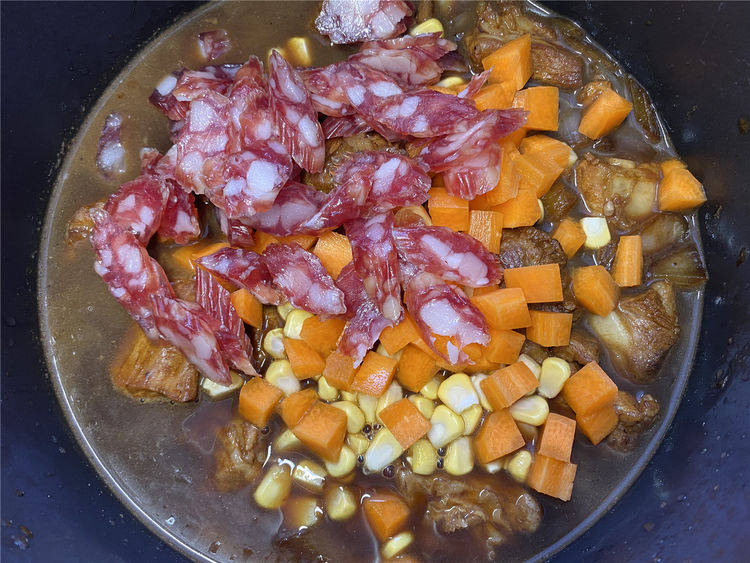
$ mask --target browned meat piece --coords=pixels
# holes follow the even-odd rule
[[[396,471],[395,482],[400,493],[412,507],[425,507],[424,518],[432,522],[440,533],[451,533],[471,528],[488,540],[488,549],[505,541],[514,534],[535,532],[541,522],[542,510],[535,498],[518,484],[498,476],[471,475],[457,478],[442,474],[429,476],[416,475],[404,465]]]
[[[599,343],[597,339],[579,328],[573,328],[571,332],[569,345],[562,347],[556,347],[552,349],[552,355],[562,358],[568,362],[582,366],[590,362],[599,362]]]
[[[649,94],[633,77],[627,77],[627,85],[633,105],[633,112],[635,118],[650,141],[657,142],[661,139],[661,132],[659,127],[655,109]]]
[[[642,248],[644,256],[660,255],[666,250],[673,246],[677,245],[687,238],[688,230],[688,224],[685,216],[669,213],[660,213],[655,215],[653,219],[643,226],[638,232],[642,238]]]
[[[266,458],[267,452],[267,446],[259,429],[252,424],[240,418],[235,418],[226,426],[221,429],[217,436],[217,448],[215,452],[215,481],[220,491],[227,491],[239,488],[251,482],[259,473]]]
[[[658,166],[651,164],[636,165],[633,161],[611,158],[602,159],[588,153],[578,163],[576,169],[576,184],[591,214],[604,217],[619,230],[627,230],[637,223],[645,220],[655,213],[656,192],[659,177]]]
[[[570,210],[574,207],[578,200],[578,194],[573,190],[561,182],[556,182],[546,194],[540,197],[544,208],[545,219],[554,223],[558,222],[567,215]]]
[[[580,56],[557,43],[557,35],[553,27],[537,18],[518,5],[511,3],[482,2],[477,5],[477,28],[465,37],[464,42],[469,56],[476,70],[481,67],[481,60],[507,42],[525,33],[530,33],[532,37],[533,80],[565,89],[575,89],[582,85],[583,61]]]
[[[504,229],[499,252],[500,263],[506,268],[511,268],[556,263],[564,267],[568,260],[558,241],[552,238],[549,234],[534,227],[524,227],[513,229]]]
[[[522,346],[521,353],[529,356],[535,361],[540,364],[548,357],[550,356],[548,347],[547,349],[529,340],[525,340]]]
[[[264,373],[268,366],[274,359],[262,347],[263,339],[268,332],[277,328],[282,328],[284,324],[283,319],[279,316],[278,311],[276,306],[263,306],[263,324],[261,330],[256,329],[252,329],[250,335],[252,344],[253,356],[253,364],[258,367],[258,373]]]
[[[152,400],[167,399],[177,402],[194,401],[197,395],[199,373],[178,349],[171,345],[151,342],[137,325],[133,325],[126,334],[110,367],[110,372],[114,385],[133,397]]]
[[[67,227],[66,242],[70,245],[82,240],[89,238],[94,228],[94,224],[88,212],[93,209],[102,209],[106,200],[101,200],[91,204],[85,205],[77,210],[69,222]]]
[[[649,394],[645,394],[638,400],[630,393],[623,391],[619,391],[615,403],[615,407],[619,420],[617,427],[607,438],[607,443],[612,447],[620,451],[629,451],[635,448],[639,435],[651,427],[659,412],[660,408],[658,401]]]
[[[658,369],[665,354],[676,341],[680,331],[673,287],[669,282],[658,281],[640,293],[622,298],[616,309],[606,317],[589,315],[589,325],[594,333],[608,350],[613,364],[617,370],[630,379],[640,382],[651,380]]]
[[[647,264],[646,271],[654,278],[667,280],[680,289],[690,290],[701,286],[707,278],[702,258],[695,245],[692,241],[690,244],[676,250],[671,254]]]
[[[303,179],[303,183],[310,185],[321,191],[328,193],[334,188],[333,174],[337,166],[350,154],[356,152],[375,150],[384,150],[404,154],[401,150],[376,133],[361,133],[353,136],[326,140],[326,156],[323,171],[313,174],[305,172]]]

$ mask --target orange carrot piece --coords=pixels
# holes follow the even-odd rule
[[[509,143],[518,148],[523,139],[528,131],[526,127],[522,127],[507,135],[499,140],[500,144]]]
[[[318,399],[317,393],[313,387],[308,388],[292,393],[281,401],[280,408],[280,414],[283,421],[290,429],[295,427]]]
[[[199,242],[195,244],[179,247],[172,253],[172,257],[182,266],[191,270],[195,269],[194,263],[197,259],[214,253],[223,248],[228,246],[227,242],[211,243]]]
[[[256,231],[254,234],[254,245],[253,250],[259,254],[262,254],[267,247],[271,244],[278,243],[279,239],[276,237],[262,231]]]
[[[490,341],[484,351],[484,356],[488,361],[499,364],[511,364],[517,361],[521,351],[525,339],[525,335],[509,330],[497,329],[490,327],[489,331],[490,335]]]
[[[295,376],[300,380],[321,375],[325,368],[326,362],[308,343],[303,340],[283,337],[284,348]]]
[[[243,322],[252,326],[257,329],[261,329],[263,321],[263,305],[246,289],[242,288],[230,293],[230,299],[232,304]]]
[[[665,161],[659,164],[663,176],[665,176],[671,171],[677,169],[685,169],[688,167],[684,163],[675,159]]]
[[[265,426],[273,413],[276,406],[283,396],[283,392],[278,388],[270,384],[260,377],[254,377],[245,382],[240,392],[238,410],[240,415],[253,424],[259,427]]]
[[[597,139],[606,135],[613,130],[623,122],[632,109],[633,105],[610,88],[606,88],[599,95],[584,111],[577,131],[591,139]]]
[[[613,431],[619,422],[619,418],[614,408],[613,404],[607,404],[601,408],[586,415],[576,415],[576,421],[583,434],[595,445],[596,445]]]
[[[616,307],[619,299],[620,288],[607,270],[601,265],[578,267],[572,273],[572,285],[576,300],[593,313],[600,316],[606,316]]]
[[[572,314],[568,313],[564,313],[540,311],[529,311],[531,324],[526,330],[526,338],[531,341],[542,346],[548,347],[555,346],[567,346],[569,343],[572,324]]]
[[[328,383],[332,386],[345,391],[349,391],[355,373],[352,358],[333,349],[326,359],[325,367],[323,371],[323,375]]]
[[[487,286],[473,288],[466,288],[472,290],[466,294],[470,294],[473,298],[473,296],[479,296],[488,294],[493,292],[499,289],[499,285],[491,285]]]
[[[558,125],[559,91],[557,87],[551,86],[536,86],[517,91],[513,100],[512,107],[522,109],[528,112],[524,126],[529,129],[552,131],[557,131]]]
[[[481,88],[474,98],[474,101],[478,110],[495,109],[505,109],[510,108],[513,102],[516,89],[511,82],[505,82],[491,83]]]
[[[398,362],[394,359],[377,353],[370,350],[366,355],[359,368],[355,374],[351,386],[352,391],[378,397],[384,393],[386,389],[393,379]]]
[[[500,178],[498,184],[490,191],[476,198],[470,205],[479,200],[477,205],[485,204],[487,209],[509,201],[517,196],[521,180],[520,172],[514,165],[514,161],[520,154],[514,144],[506,141],[501,144],[502,154],[501,159]],[[480,209],[480,207],[472,207],[475,209]]]
[[[379,340],[389,355],[394,355],[400,350],[409,344],[416,342],[421,339],[419,330],[409,314],[405,313],[401,322],[397,325],[388,327],[382,331]]]
[[[687,211],[699,206],[706,202],[706,195],[702,185],[687,169],[682,169],[676,168],[667,172],[659,185],[658,194],[658,202],[660,211]]]
[[[553,234],[553,238],[559,242],[563,250],[568,258],[573,257],[585,242],[586,236],[579,221],[575,221],[565,217],[558,225]]]
[[[537,197],[539,198],[546,194],[562,173],[565,168],[540,153],[527,153],[519,156],[514,163],[521,179],[519,189],[524,189],[533,190]]]
[[[534,459],[527,478],[526,482],[530,487],[538,492],[566,501],[570,500],[577,467],[577,465],[567,462],[557,460],[543,455],[537,454]]]
[[[493,210],[498,211],[503,215],[504,228],[514,228],[533,225],[541,218],[541,212],[535,190],[527,188],[519,189],[516,196],[501,204],[493,207]]]
[[[332,317],[322,321],[318,316],[313,315],[304,320],[300,334],[300,338],[308,344],[320,355],[325,358],[336,348],[337,342],[346,324],[345,320],[340,318]]]
[[[523,397],[538,387],[538,381],[534,375],[525,363],[518,361],[507,367],[497,370],[481,381],[480,386],[488,401],[494,410],[501,410],[509,407],[519,399]]]
[[[505,44],[482,60],[484,70],[492,69],[489,81],[495,83],[509,82],[515,90],[521,89],[531,77],[532,73],[531,42],[531,34],[526,34]]]
[[[320,259],[322,264],[333,278],[336,279],[341,271],[352,259],[351,245],[347,237],[333,231],[329,231],[320,236],[314,248],[313,253]]]
[[[504,409],[487,414],[480,429],[475,435],[474,444],[478,460],[484,464],[488,463],[517,450],[525,445],[525,441],[508,409]]]
[[[380,418],[383,423],[400,444],[404,450],[408,448],[418,440],[427,434],[431,426],[429,420],[423,416],[414,404],[409,399],[405,398],[389,405],[379,413]]]
[[[576,421],[570,418],[554,413],[550,413],[545,421],[537,447],[536,453],[554,459],[565,462],[570,462],[570,458],[574,441],[576,425]]]
[[[470,298],[471,303],[482,313],[490,326],[497,329],[514,329],[527,327],[531,325],[531,318],[523,291],[519,288],[507,288],[503,289],[497,289],[491,292],[478,295],[476,294]]]
[[[562,391],[564,399],[577,415],[586,416],[614,402],[618,391],[617,386],[601,368],[597,362],[589,362],[566,381]]]
[[[527,303],[559,302],[563,300],[560,266],[556,263],[514,268],[508,268],[504,270],[505,283],[507,288],[518,288],[522,290]]]
[[[640,285],[642,280],[643,261],[642,244],[642,240],[640,235],[620,236],[612,271],[612,277],[619,287],[631,287]]]
[[[298,424],[291,429],[294,435],[311,451],[325,460],[334,462],[338,460],[344,440],[346,436],[347,420],[346,414],[341,410],[328,404],[316,401],[302,418]]]
[[[410,510],[407,504],[399,497],[391,492],[379,491],[364,499],[362,503],[363,511],[367,521],[375,536],[383,542],[406,528],[410,515]]]
[[[467,200],[450,195],[445,188],[439,187],[433,187],[429,192],[428,208],[430,216],[434,225],[447,227],[457,231],[464,231],[468,229],[469,223],[469,204]]]
[[[495,253],[499,252],[502,234],[503,220],[502,214],[496,211],[491,211],[471,210],[470,215],[468,234],[482,243],[488,251]]]
[[[279,238],[261,231],[256,231],[254,234],[254,245],[253,250],[261,255],[269,245],[277,243],[288,244],[297,243],[306,250],[309,250],[315,242],[317,237],[313,235],[292,235]]]
[[[519,148],[522,155],[539,155],[553,162],[564,169],[568,167],[575,156],[573,149],[564,142],[554,139],[546,135],[539,134],[526,137],[521,141]]]
[[[403,350],[399,359],[395,376],[400,385],[413,392],[419,392],[434,376],[438,372],[438,367],[434,357],[418,347],[409,343]]]

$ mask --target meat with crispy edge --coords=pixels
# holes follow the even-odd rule
[[[215,472],[214,477],[217,487],[222,491],[227,491],[239,488],[253,481],[260,471],[267,455],[267,446],[260,430],[252,424],[240,418],[235,418],[218,432],[217,439],[217,446],[214,454],[215,462]]]

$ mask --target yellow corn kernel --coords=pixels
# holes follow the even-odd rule
[[[435,408],[433,415],[430,419],[431,427],[427,435],[428,438],[435,448],[440,448],[451,442],[463,434],[464,428],[464,422],[461,416],[457,414],[445,405],[440,405]]]
[[[281,389],[287,396],[295,392],[300,390],[300,384],[293,372],[289,360],[274,360],[269,366],[266,371],[265,378],[267,382]]]
[[[549,399],[556,397],[560,392],[564,384],[571,375],[570,363],[558,357],[549,357],[544,360],[541,367],[540,383],[538,389],[538,394]]]
[[[327,489],[324,496],[326,511],[330,519],[334,521],[342,521],[351,518],[356,512],[359,504],[354,494],[346,487],[339,485],[335,485]]]
[[[488,463],[481,466],[487,473],[492,474],[496,474],[505,467],[504,458],[500,458]]]
[[[514,480],[520,483],[524,483],[529,472],[532,462],[532,456],[530,452],[526,450],[521,450],[511,456],[506,465],[506,470]]]
[[[328,402],[335,401],[338,397],[339,393],[338,389],[330,385],[324,377],[320,376],[317,381],[318,389],[318,394],[321,399]]]
[[[407,206],[400,208],[396,213],[397,217],[399,213],[408,214],[413,214],[419,216],[426,226],[432,226],[432,221],[426,209],[422,206]]]
[[[514,420],[534,426],[540,426],[545,422],[549,413],[549,407],[546,399],[537,395],[521,398],[510,407],[510,413]]]
[[[430,18],[418,24],[413,27],[409,32],[410,35],[414,36],[431,33],[438,33],[443,34],[444,30],[442,23],[438,19],[434,18]]]
[[[280,327],[267,332],[263,339],[263,347],[264,351],[274,358],[278,359],[282,359],[286,357],[283,341],[284,332]]]
[[[370,444],[364,456],[364,468],[370,473],[379,472],[394,461],[403,453],[403,449],[399,443],[387,428],[383,427],[377,433],[370,442]]]
[[[353,434],[348,434],[346,440],[347,444],[352,450],[356,455],[363,455],[367,450],[370,444],[370,440],[367,439],[364,435],[357,433]]]
[[[340,391],[340,395],[342,400],[352,402],[356,404],[357,402],[357,398],[356,394],[348,391],[342,391],[344,390]]]
[[[284,336],[295,339],[300,339],[300,334],[305,320],[313,315],[308,312],[300,309],[292,309],[287,316],[283,330]]]
[[[430,419],[434,411],[434,403],[430,400],[423,396],[418,394],[411,394],[408,398],[425,418]]]
[[[420,390],[420,394],[427,398],[431,400],[436,400],[438,396],[437,393],[440,385],[442,381],[442,379],[436,377],[431,380]]]
[[[253,497],[257,504],[263,508],[270,509],[275,509],[281,506],[289,494],[291,489],[292,481],[290,468],[286,465],[275,464],[271,466],[262,479],[254,492]]]
[[[325,461],[325,465],[328,472],[332,477],[339,478],[347,475],[355,468],[357,456],[348,446],[343,445],[338,460],[334,462]]]
[[[365,417],[365,422],[371,424],[375,423],[378,398],[360,393],[357,393],[357,402]]]
[[[312,65],[312,56],[310,50],[309,40],[304,37],[293,37],[287,40],[285,48],[286,54],[290,57],[290,61],[296,66],[301,66],[308,67]]]
[[[477,373],[471,377],[472,384],[477,395],[479,399],[480,403],[484,410],[489,411],[493,410],[481,388],[481,382],[489,376],[483,373]]]
[[[201,383],[201,389],[211,400],[220,400],[229,397],[242,387],[245,381],[236,371],[230,371],[231,383],[226,386],[215,382],[207,378],[202,378]]]
[[[610,242],[611,238],[610,232],[605,218],[601,217],[585,217],[579,221],[586,237],[584,244],[586,248],[592,249],[596,249],[604,247]]]
[[[277,306],[277,311],[280,317],[285,321],[286,321],[288,315],[291,311],[295,309],[294,305],[287,301]]]
[[[448,444],[444,461],[444,468],[450,474],[459,476],[469,473],[474,468],[474,454],[471,439],[467,436],[462,436]]]
[[[540,216],[537,222],[543,222],[545,217],[545,209],[543,203],[541,199],[537,199],[538,206],[540,211]]]
[[[438,458],[437,451],[429,441],[425,439],[420,439],[410,447],[407,459],[414,473],[422,475],[430,475],[436,470]]]
[[[323,512],[319,505],[316,498],[309,496],[290,498],[283,508],[284,515],[288,526],[293,529],[302,530],[310,528],[322,518]]]
[[[365,417],[363,412],[355,403],[348,401],[336,401],[338,402],[331,403],[331,405],[345,412],[347,416],[347,432],[351,434],[356,434],[361,431],[365,423]]]
[[[296,448],[301,446],[301,442],[288,428],[278,435],[274,441],[273,446],[274,451],[280,452]]]
[[[451,76],[444,78],[434,85],[444,88],[457,89],[464,87],[467,83],[463,78],[456,76]]]
[[[405,531],[398,534],[389,539],[383,546],[381,550],[384,559],[389,560],[400,554],[410,546],[414,539],[413,533],[409,531]]]
[[[379,413],[391,404],[403,399],[403,392],[401,387],[397,382],[393,381],[388,387],[382,395],[378,398],[376,408],[376,416],[378,422],[382,423]]]
[[[443,381],[439,386],[438,391],[438,396],[443,403],[456,413],[460,413],[472,406],[479,404],[479,399],[469,378],[465,373],[455,373]]]
[[[461,413],[461,416],[464,422],[464,429],[463,434],[468,436],[472,434],[476,429],[483,414],[482,405],[476,404],[470,407]]]
[[[518,361],[523,362],[529,369],[534,375],[538,381],[540,377],[541,371],[541,365],[532,358],[526,354],[522,354],[518,356]],[[533,389],[527,393],[526,396],[532,396],[536,391],[536,389]]]
[[[325,482],[326,472],[324,468],[317,463],[310,460],[303,460],[295,466],[292,475],[293,480],[302,487],[312,492],[317,493],[322,492]]]

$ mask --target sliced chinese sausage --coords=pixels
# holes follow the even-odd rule
[[[481,88],[487,82],[492,70],[488,70],[473,76],[470,80],[467,86],[456,95],[460,98],[473,99],[477,94]]]
[[[232,46],[226,29],[216,29],[199,33],[197,37],[198,41],[198,45],[200,53],[204,60],[211,61],[216,59],[231,50]]]
[[[470,358],[463,349],[470,344],[486,345],[489,341],[489,334],[487,324],[481,312],[474,307],[462,290],[427,272],[422,272],[413,277],[405,289],[405,301],[407,309],[418,326],[425,342],[437,353],[453,364],[471,362]]]
[[[240,248],[225,247],[210,255],[199,258],[197,264],[222,280],[235,284],[250,291],[260,302],[267,304],[278,304],[282,302],[283,298],[280,292],[274,288],[271,275],[262,257],[253,251]]]
[[[155,178],[149,175],[141,175],[136,179],[121,185],[119,189],[109,197],[104,207],[113,220],[122,227],[131,231],[143,244],[147,243],[159,227],[169,195],[168,188]]]
[[[268,210],[243,220],[244,224],[251,226],[256,229],[280,237],[289,236],[297,233],[300,226],[317,213],[326,200],[326,194],[310,186],[296,182],[290,181],[280,190],[272,207]]]
[[[351,243],[354,267],[362,281],[369,298],[373,300],[383,315],[394,324],[400,321],[402,314],[398,256],[392,237],[393,217],[389,214],[381,214],[368,219],[359,219],[346,224],[346,233]]]
[[[223,287],[209,272],[201,268],[196,268],[196,301],[217,324],[214,330],[222,355],[229,365],[249,375],[257,375],[250,359],[251,349],[251,343],[245,331],[244,325],[233,305],[230,298],[230,292]]]
[[[96,160],[97,167],[105,178],[112,179],[114,176],[125,173],[125,150],[121,140],[122,116],[118,113],[111,113],[106,118],[100,134],[98,145]]]
[[[456,50],[457,46],[453,41],[442,38],[439,32],[421,34],[416,36],[408,35],[387,39],[382,39],[365,42],[360,47],[360,53],[375,53],[387,50],[404,51],[402,50],[418,49],[424,52],[432,59],[437,61],[450,52]]]
[[[355,115],[337,117],[329,116],[324,119],[321,125],[325,138],[328,139],[351,136],[370,131],[371,127],[361,116]]]
[[[150,300],[150,296],[167,297],[174,297],[174,292],[161,266],[149,256],[145,248],[132,233],[122,227],[103,209],[94,208],[89,213],[95,225],[90,239],[96,256],[94,270],[103,280],[114,297],[138,323],[149,338],[153,340],[159,339],[159,333],[156,328],[152,304]]]
[[[164,239],[170,239],[179,244],[185,244],[198,238],[201,233],[194,195],[183,190],[171,183],[167,183],[169,190],[169,195],[158,230],[159,236]]]
[[[406,27],[402,20],[407,16],[412,15],[412,10],[405,1],[398,0],[324,0],[320,12],[315,21],[316,28],[323,35],[327,35],[333,44],[345,44],[394,37],[404,32]]]
[[[311,313],[324,316],[345,314],[346,310],[343,294],[336,286],[317,256],[303,249],[299,244],[272,244],[267,247],[263,255],[264,260],[274,282],[287,297],[294,306],[305,310]]]
[[[206,91],[212,91],[222,94],[226,94],[230,87],[239,66],[237,65],[209,65],[196,70],[185,70],[181,73],[171,94],[179,101],[184,102],[192,101],[201,95]]]
[[[258,141],[267,141],[276,137],[276,128],[271,107],[270,97],[267,84],[263,75],[262,64],[257,57],[251,56],[246,63],[239,68],[228,94],[231,103],[230,115],[233,126],[239,134],[239,138],[245,146],[251,146]]]
[[[439,277],[446,281],[458,283],[471,287],[481,287],[499,283],[502,279],[502,268],[496,255],[492,254],[478,241],[471,236],[453,231],[447,227],[414,225],[407,227],[397,227],[392,230],[393,238],[402,260],[421,270]]]
[[[180,350],[195,367],[206,377],[218,383],[228,385],[231,381],[228,367],[221,353],[215,332],[217,324],[199,304],[171,297],[151,296],[151,302],[154,312],[154,318],[157,330],[168,341]]]
[[[251,227],[243,223],[241,219],[229,219],[223,211],[219,207],[215,208],[217,220],[219,224],[221,231],[225,235],[230,246],[244,248],[252,248],[255,243],[253,235],[253,231]]]
[[[497,185],[500,178],[500,172],[502,153],[499,145],[491,145],[484,150],[468,154],[442,173],[443,182],[448,193],[466,200],[471,200],[493,189]]]
[[[277,51],[273,51],[269,59],[269,91],[271,95],[271,104],[279,137],[282,143],[297,164],[311,173],[319,172],[323,166],[325,154],[324,136],[309,94],[300,75]]]
[[[349,319],[339,340],[338,345],[338,351],[352,358],[354,367],[358,367],[366,354],[374,345],[385,328],[392,325],[392,322],[385,318],[376,304],[367,294],[363,281],[357,273],[352,262],[343,268],[336,281],[336,285],[343,293]]]
[[[431,180],[419,166],[411,159],[404,156],[383,151],[374,151],[367,153],[359,153],[349,162],[356,163],[359,159],[370,158],[372,173],[372,183],[365,204],[365,214],[383,213],[398,207],[420,205],[427,201],[431,184]]]
[[[372,48],[366,51],[358,53],[350,57],[350,61],[366,65],[396,78],[405,84],[415,86],[433,84],[439,80],[442,73],[440,65],[426,53],[418,48],[402,49],[401,50]]]
[[[351,74],[353,68],[346,60],[323,67],[319,67],[301,70],[300,73],[305,86],[309,93],[314,107],[319,112],[325,115],[335,117],[341,117],[354,114],[355,110],[349,103],[346,93],[345,88],[355,83],[358,79]]]

